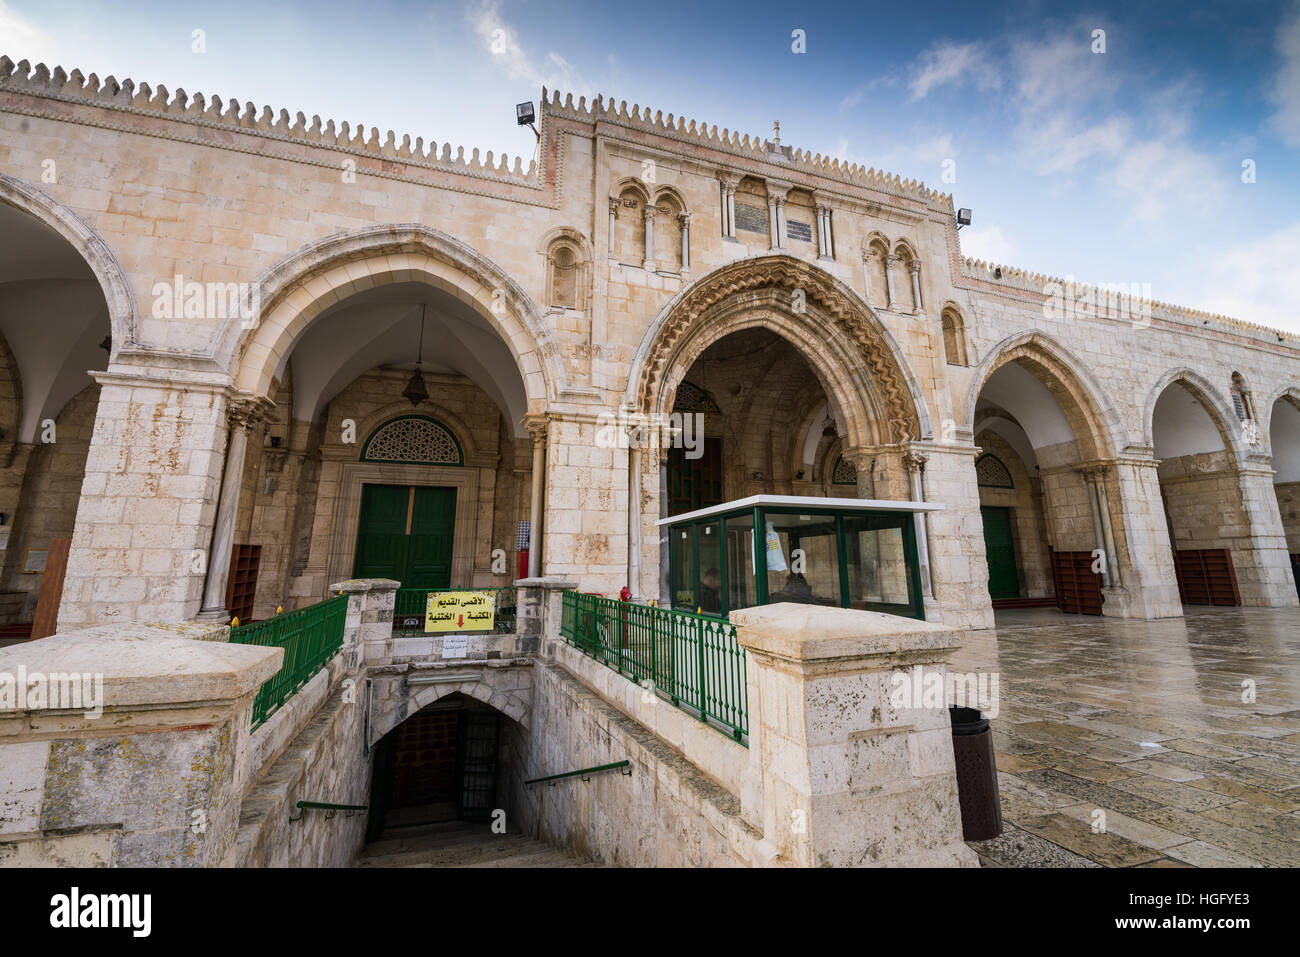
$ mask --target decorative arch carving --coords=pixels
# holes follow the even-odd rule
[[[918,389],[899,357],[902,353],[895,340],[866,304],[847,287],[820,269],[786,255],[772,255],[737,261],[699,279],[668,303],[647,331],[632,365],[626,400],[629,407],[650,413],[669,398],[664,387],[668,371],[681,357],[684,345],[711,319],[738,308],[774,308],[773,293],[780,294],[780,310],[788,315],[797,290],[802,292],[806,307],[800,317],[820,329],[825,336],[824,353],[838,344],[844,346],[840,364],[857,372],[857,386],[827,396],[834,403],[845,404],[860,400],[873,406],[883,425],[878,434],[870,437],[865,423],[857,422],[859,444],[902,442],[930,435],[930,422]],[[812,364],[826,374],[824,354],[818,356]],[[873,395],[862,395],[862,382],[873,384]],[[855,416],[840,417],[853,431]]]

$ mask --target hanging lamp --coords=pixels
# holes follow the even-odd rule
[[[429,398],[429,394],[422,375],[422,347],[425,318],[426,305],[422,305],[421,324],[416,368],[402,393],[415,407]]]

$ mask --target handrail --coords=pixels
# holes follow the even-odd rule
[[[326,820],[332,819],[338,810],[348,812],[349,816],[353,812],[368,810],[368,805],[359,805],[337,804],[307,801],[297,801],[296,806],[301,813],[295,817],[290,815],[289,822],[295,822],[303,818],[306,810],[327,810]]]
[[[621,771],[623,776],[631,776],[630,761],[624,760],[618,762],[571,771],[528,780],[524,782],[525,788],[533,784],[545,782],[552,782],[562,779],[582,775],[584,781],[588,779],[587,775],[618,769],[627,769]]]

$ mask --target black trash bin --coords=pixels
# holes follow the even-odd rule
[[[983,840],[998,836],[1002,831],[1002,821],[990,722],[975,708],[949,707],[964,840]]]

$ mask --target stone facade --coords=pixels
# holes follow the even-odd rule
[[[661,456],[600,443],[602,415],[671,413],[684,381],[713,392],[720,410],[704,434],[722,438],[727,497],[758,491],[827,494],[836,461],[854,465],[859,495],[943,503],[928,518],[928,616],[962,627],[992,624],[975,467],[986,422],[996,419],[1014,468],[1036,483],[1038,513],[1023,522],[1026,591],[1045,590],[1045,549],[1107,552],[1106,614],[1153,618],[1180,614],[1171,549],[1188,517],[1165,516],[1176,468],[1155,454],[1169,429],[1155,410],[1166,390],[1188,386],[1223,439],[1214,491],[1235,511],[1218,524],[1196,518],[1197,539],[1231,551],[1246,604],[1294,605],[1295,507],[1274,497],[1274,410],[1300,401],[1300,342],[1292,335],[1181,307],[1144,302],[1136,316],[1109,303],[1077,312],[1053,309],[1054,279],[961,258],[951,197],[898,177],[628,105],[543,95],[536,165],[303,117],[0,59],[0,205],[65,243],[84,261],[102,293],[101,335],[110,335],[73,527],[65,484],[43,481],[44,469],[75,469],[86,425],[60,426],[57,463],[24,430],[24,357],[5,346],[0,392],[0,510],[14,515],[0,580],[9,621],[30,612],[32,586],[15,575],[20,548],[72,533],[60,625],[222,616],[230,547],[262,544],[256,615],[321,599],[330,581],[347,576],[358,487],[408,476],[361,471],[357,442],[405,408],[446,422],[467,454],[464,464],[423,479],[474,493],[470,514],[457,515],[458,584],[503,584],[515,576],[517,523],[533,523],[530,573],[568,576],[585,591],[659,597],[661,552],[654,524],[666,507]],[[338,312],[417,289],[443,332],[421,347],[430,397],[411,405],[401,394],[413,359],[346,346],[367,320],[338,324]],[[81,394],[59,415],[87,423],[93,393]],[[42,178],[43,160],[57,155],[57,177]],[[192,281],[202,290],[192,309],[184,289]],[[748,354],[777,339],[772,356]]]

